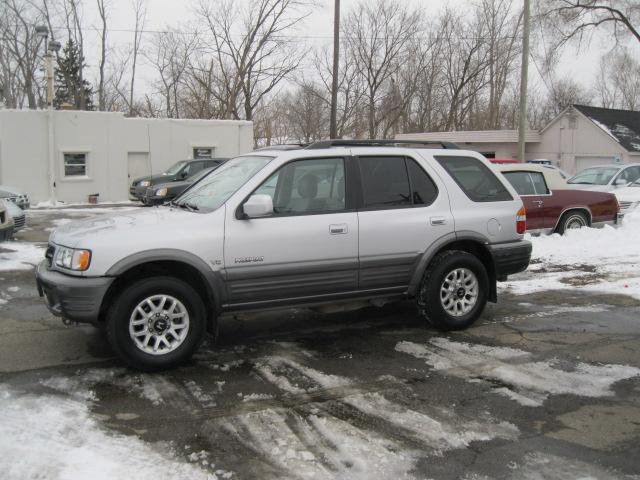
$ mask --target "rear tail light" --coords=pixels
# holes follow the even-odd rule
[[[517,213],[516,220],[516,230],[518,234],[524,234],[526,230],[526,211],[524,207],[525,206],[521,207]]]

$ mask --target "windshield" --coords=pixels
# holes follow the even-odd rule
[[[185,161],[179,161],[172,166],[163,173],[166,175],[174,175],[178,173],[187,162]]]
[[[207,175],[217,167],[211,167],[205,169],[191,177],[185,180],[186,182],[191,183],[195,183]]]
[[[230,196],[239,188],[250,179],[261,169],[275,157],[268,156],[244,156],[235,158],[226,162],[188,190],[176,200],[173,204],[193,211],[206,212],[214,211],[227,201]]]
[[[573,184],[605,185],[609,183],[613,177],[619,170],[619,168],[613,167],[597,167],[584,170],[568,180],[568,183]]]

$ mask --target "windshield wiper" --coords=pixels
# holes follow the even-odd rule
[[[184,202],[182,203],[178,203],[174,204],[176,205],[180,208],[186,209],[190,211],[198,211],[199,209],[200,208],[196,205],[192,203],[188,202]]]

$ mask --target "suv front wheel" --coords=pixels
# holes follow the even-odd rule
[[[457,330],[466,328],[475,322],[485,308],[488,296],[489,286],[488,274],[482,262],[475,256],[464,251],[450,250],[438,254],[427,268],[423,277],[418,294],[417,303],[420,314],[435,328],[441,330]]]
[[[144,371],[155,371],[173,367],[187,360],[196,350],[204,338],[206,330],[206,312],[204,304],[198,293],[188,284],[178,278],[159,276],[139,280],[127,286],[120,294],[108,312],[107,321],[107,334],[112,347],[119,357],[132,368]]]

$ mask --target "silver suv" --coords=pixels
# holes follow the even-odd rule
[[[330,141],[315,143],[303,149],[258,151],[229,160],[168,205],[110,216],[97,217],[60,227],[51,234],[45,260],[37,268],[37,286],[52,313],[73,321],[104,325],[114,350],[129,366],[146,371],[171,367],[192,356],[207,332],[216,333],[216,319],[224,312],[386,298],[415,298],[420,314],[436,329],[461,329],[473,324],[489,301],[496,302],[496,282],[528,267],[532,244],[522,239],[527,224],[522,202],[511,186],[496,174],[486,159],[476,152],[457,150],[450,144],[434,145],[401,141]]]

